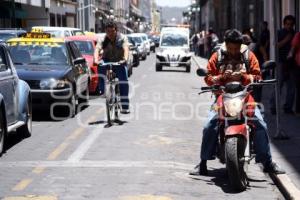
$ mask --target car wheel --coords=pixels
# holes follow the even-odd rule
[[[186,72],[189,73],[190,73],[191,69],[191,65],[187,65],[186,68]]]
[[[5,145],[4,145],[5,143],[6,133],[5,126],[6,126],[3,113],[4,112],[0,111],[0,157],[4,151],[5,147],[4,149]]]
[[[83,91],[79,99],[79,104],[80,110],[84,109],[88,107],[89,97],[89,91],[88,86],[84,92]]]
[[[140,63],[139,59],[137,59],[134,66],[137,67],[138,67]]]
[[[156,71],[162,71],[162,65],[158,64],[156,64]]]
[[[129,71],[128,75],[129,73],[129,77],[132,75],[133,71],[132,67],[130,67]]]
[[[146,60],[147,55],[145,55],[147,54],[143,55],[142,60]]]
[[[77,106],[76,102],[77,100],[75,95],[74,92],[73,92],[70,98],[68,104],[69,102],[69,116],[72,118],[74,118],[77,112]]]
[[[17,129],[18,134],[22,135],[25,138],[30,137],[32,133],[32,108],[31,103],[29,98],[28,98],[26,106],[26,117],[27,115],[26,119],[25,124]]]

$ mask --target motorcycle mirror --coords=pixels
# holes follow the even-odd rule
[[[271,70],[275,68],[276,66],[276,62],[272,60],[268,60],[270,61],[265,61],[262,65],[262,69],[267,70]]]
[[[199,76],[206,76],[207,74],[207,70],[202,68],[198,68],[196,71],[196,74]]]

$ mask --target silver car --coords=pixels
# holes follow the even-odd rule
[[[8,133],[9,133],[15,130],[24,137],[30,137],[32,130],[32,109],[31,94],[30,89],[27,83],[19,79],[16,70],[14,66],[8,49],[6,45],[0,42],[0,155],[3,153]]]

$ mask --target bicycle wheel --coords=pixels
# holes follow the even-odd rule
[[[107,83],[106,90],[106,106],[107,120],[108,124],[112,124],[112,122],[114,119],[115,112],[114,105],[114,100],[115,102],[114,97],[115,99],[114,91],[115,93],[113,85],[109,83]]]
[[[114,104],[115,110],[115,120],[119,120],[119,118],[121,110],[121,103],[120,90],[118,82],[115,86],[115,106]]]

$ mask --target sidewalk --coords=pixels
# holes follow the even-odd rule
[[[300,199],[300,117],[283,113],[283,110],[280,111],[281,123],[281,129],[291,138],[288,140],[276,140],[273,138],[276,133],[276,116],[271,114],[269,110],[269,99],[271,95],[273,90],[273,86],[265,86],[263,89],[263,102],[265,106],[265,119],[268,125],[271,146],[271,150],[273,158],[282,168],[286,170],[286,175],[270,175],[285,195],[291,199]],[[193,58],[196,63],[203,63],[203,58],[195,56]],[[206,68],[206,66],[198,66],[202,68]],[[282,105],[285,102],[281,102]]]

